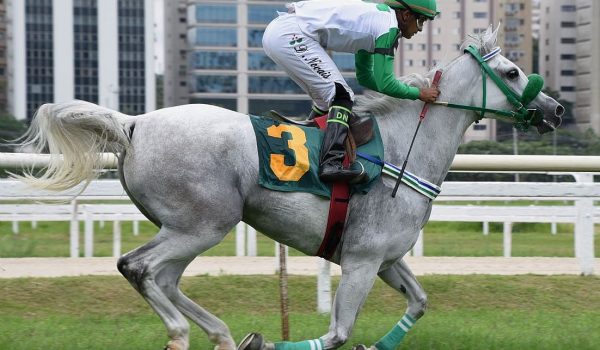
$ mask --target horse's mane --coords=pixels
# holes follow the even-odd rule
[[[375,115],[384,115],[401,108],[406,105],[412,102],[411,100],[394,98],[374,91],[369,91],[363,96],[357,97],[356,105],[354,109],[358,114],[372,113]],[[491,24],[486,31],[478,34],[473,34],[468,36],[461,46],[461,52],[470,45],[475,46],[479,51],[482,56],[490,52],[496,47],[498,30],[500,25],[494,31]],[[421,87],[429,86],[431,78],[439,67],[434,67],[424,75],[413,73],[407,76],[399,77],[399,80],[410,86]],[[457,60],[455,59],[443,68],[446,68]]]

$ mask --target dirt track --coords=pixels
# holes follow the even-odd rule
[[[575,258],[512,258],[494,257],[484,258],[440,257],[407,257],[406,261],[416,275],[439,274],[485,274],[508,275],[528,274],[549,275],[566,274],[575,275],[580,274],[579,261]],[[77,276],[84,275],[118,275],[116,264],[116,258],[2,258],[0,262],[0,278]],[[277,268],[275,257],[199,257],[189,266],[184,275],[190,276],[199,275],[237,275],[274,274]],[[316,275],[318,271],[318,258],[310,257],[290,257],[288,261],[288,273],[294,275]],[[332,275],[340,275],[340,268],[336,265],[332,265],[331,271]],[[600,259],[595,259],[595,274],[600,274]]]

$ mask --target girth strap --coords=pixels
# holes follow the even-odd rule
[[[329,260],[334,254],[342,238],[344,232],[350,198],[350,191],[348,183],[342,182],[337,182],[332,184],[332,189],[327,223],[324,238],[318,250],[316,255],[322,258]],[[326,116],[314,119],[321,130],[326,129]],[[349,159],[347,154],[343,162],[344,167],[349,165]]]

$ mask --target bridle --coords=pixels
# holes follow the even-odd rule
[[[537,74],[532,74],[528,76],[528,83],[521,96],[519,95],[502,80],[489,66],[487,62],[502,51],[499,47],[494,48],[491,52],[482,57],[477,48],[471,45],[465,49],[465,53],[469,53],[478,63],[481,69],[482,75],[482,83],[483,95],[481,107],[443,102],[439,102],[435,104],[453,108],[474,111],[478,113],[478,121],[484,118],[486,113],[494,114],[498,116],[507,118],[512,122],[514,127],[525,132],[532,125],[536,126],[542,122],[542,116],[538,113],[536,109],[527,109],[526,107],[540,92],[544,83],[543,78]],[[514,109],[510,110],[486,108],[487,81],[488,76],[504,94],[510,103],[513,105]]]

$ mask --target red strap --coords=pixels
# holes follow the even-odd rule
[[[337,182],[332,185],[332,190],[329,209],[328,220],[325,232],[324,238],[318,251],[317,256],[327,259],[331,258],[335,252],[341,240],[344,230],[350,197],[349,184],[344,182]],[[315,120],[320,129],[325,129],[327,125],[327,115],[315,118]],[[349,161],[347,155],[342,163],[348,167]]]

